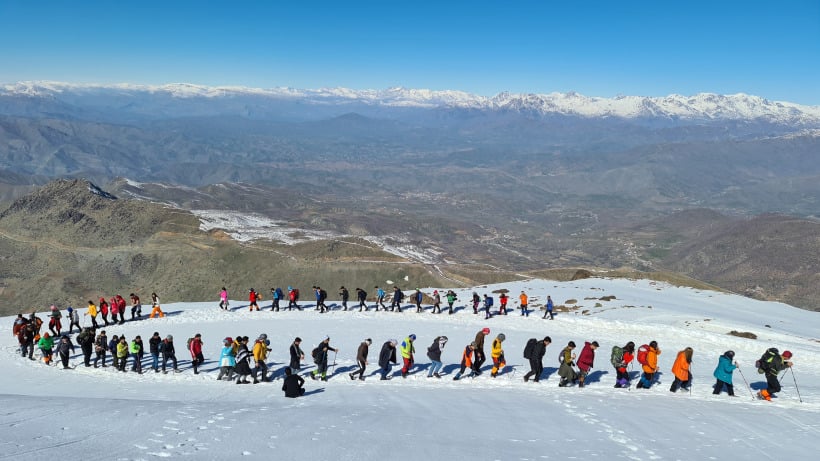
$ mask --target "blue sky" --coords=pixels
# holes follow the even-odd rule
[[[174,1],[0,1],[0,82],[39,80],[110,83],[121,82],[153,84],[175,82],[263,87],[289,86],[298,88],[341,87],[372,89],[402,86],[411,88],[454,89],[490,96],[502,91],[540,93],[574,91],[591,96],[692,94],[700,92],[748,93],[776,99],[820,106],[820,1],[613,1],[400,2],[396,1],[350,2]]]

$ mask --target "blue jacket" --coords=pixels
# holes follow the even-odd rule
[[[220,366],[227,366],[234,367],[236,364],[236,359],[233,350],[232,346],[224,346],[221,351],[220,362]]]
[[[547,301],[547,306],[546,306],[548,311],[552,311],[554,307],[554,305],[552,299],[551,299]]]
[[[732,360],[724,355],[719,358],[719,362],[713,374],[716,378],[720,380],[729,384],[732,384],[732,374],[736,367],[736,366],[732,364]]]
[[[381,298],[385,297],[386,294],[384,290],[380,288],[379,288],[377,292],[378,297]]]

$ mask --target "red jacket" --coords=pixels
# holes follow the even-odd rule
[[[633,359],[635,357],[631,353],[624,351],[623,355],[623,359],[624,364],[628,366]],[[622,368],[618,368],[618,371],[624,372],[626,371],[626,367],[620,367]]]
[[[257,294],[255,291],[251,291],[249,294],[249,300],[252,304],[253,303],[257,301]]]
[[[577,367],[583,371],[587,371],[593,367],[594,357],[594,350],[593,350],[590,342],[585,342],[585,345],[581,352],[581,353],[576,362]]]
[[[202,343],[201,339],[197,338],[195,338],[191,341],[190,346],[190,352],[193,358],[196,358],[197,355],[202,353]]]

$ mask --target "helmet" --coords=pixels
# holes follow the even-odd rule
[[[502,333],[500,333],[497,337],[499,341],[503,341],[502,342],[506,339],[506,336]]]
[[[267,335],[264,333],[263,333],[259,335],[259,339],[264,340],[266,340],[267,339]]]
[[[787,359],[792,357],[792,353],[789,351],[787,350],[783,352],[782,356]]]
[[[170,341],[173,340],[173,336],[169,334],[169,335],[166,336],[166,339]]]

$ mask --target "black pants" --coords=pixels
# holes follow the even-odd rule
[[[357,374],[359,375],[359,378],[363,378],[364,373],[366,369],[366,363],[362,361],[359,360],[358,363],[359,369],[352,372],[350,376],[353,377]]]
[[[198,374],[198,368],[203,362],[204,364],[204,358],[202,354],[203,353],[198,353],[192,360],[192,364],[193,370],[195,374]]]
[[[99,326],[96,319],[96,316],[92,316],[91,319],[92,326],[95,330],[99,328]]]
[[[767,389],[770,394],[773,394],[781,391],[781,386],[778,377],[777,373],[773,374],[767,371],[766,373],[767,383]]]
[[[81,347],[83,353],[84,359],[84,365],[88,368],[91,364],[92,347],[90,343],[88,346],[85,346]]]
[[[682,380],[676,376],[670,388],[670,392],[676,392],[679,387],[685,390],[688,390],[691,382],[691,373],[687,372],[687,380]]]
[[[166,365],[169,359],[170,360],[172,361],[173,369],[177,370],[178,366],[176,357],[172,354],[173,355],[167,355],[163,354],[162,369],[163,372],[167,371],[166,370]]]
[[[534,381],[538,382],[543,371],[543,365],[540,360],[530,359],[530,366],[531,370],[526,374],[525,373],[524,379],[526,380],[534,376]]]
[[[483,351],[479,349],[474,350],[475,358],[473,365],[473,370],[479,373],[482,365],[486,362],[486,357]]]
[[[64,368],[68,368],[69,359],[69,355],[66,351],[66,353],[61,352],[59,355],[63,366]]]
[[[714,387],[714,389],[713,394],[716,395],[720,394],[724,386],[726,387],[728,395],[733,396],[734,394],[733,389],[733,385],[718,379]]]
[[[105,349],[97,352],[94,361],[93,366],[97,368],[98,361],[102,360],[102,366],[105,367],[106,353]]]

